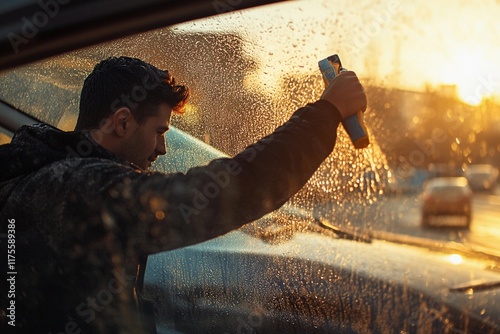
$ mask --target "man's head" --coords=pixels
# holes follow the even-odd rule
[[[100,145],[112,152],[120,158],[131,162],[144,169],[148,168],[157,156],[166,153],[164,134],[168,130],[172,111],[180,114],[189,97],[189,91],[187,87],[176,84],[174,79],[167,71],[163,71],[139,59],[127,57],[107,58],[97,64],[91,74],[86,78],[81,92],[79,116],[75,130],[87,130]]]

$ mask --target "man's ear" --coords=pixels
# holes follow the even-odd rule
[[[111,118],[112,124],[113,124],[113,128],[115,132],[119,137],[123,137],[128,131],[131,126],[131,122],[134,121],[133,116],[129,108],[123,107],[115,111]]]

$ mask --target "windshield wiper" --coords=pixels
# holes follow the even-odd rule
[[[333,231],[338,238],[348,240],[370,243],[372,242],[372,235],[363,234],[347,231],[336,226],[330,223],[328,220],[316,217],[315,216],[315,221],[321,226],[330,230]]]
[[[310,212],[309,211],[297,206],[284,206],[283,211],[287,212],[291,216],[295,217],[295,219],[301,219],[305,221],[310,223],[314,221],[315,225],[328,230],[334,233],[337,238],[347,240],[363,242],[367,243],[371,243],[373,238],[371,234],[367,235],[346,230],[334,225],[329,221],[323,218],[321,218]]]
[[[274,243],[284,242],[290,240],[293,235],[298,232],[308,232],[322,233],[325,229],[333,233],[338,239],[341,239],[368,243],[372,243],[372,235],[363,234],[347,231],[339,227],[335,226],[325,219],[317,217],[303,208],[291,205],[285,205],[279,210],[263,217],[254,223],[243,226],[240,230],[244,232],[267,242]],[[299,223],[292,228],[287,222],[294,221]]]
[[[450,292],[457,292],[466,293],[473,292],[473,293],[481,291],[496,289],[500,288],[500,282],[480,282],[476,283],[472,283],[465,285],[452,288],[448,288]]]

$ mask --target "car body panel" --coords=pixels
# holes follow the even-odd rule
[[[222,333],[243,326],[249,331],[257,333],[295,332],[320,333],[341,332],[345,333],[412,332],[424,328],[432,328],[432,332],[463,331],[470,333],[488,333],[500,330],[500,322],[496,315],[500,310],[500,289],[496,287],[488,292],[458,292],[451,289],[481,282],[499,283],[499,273],[485,270],[485,263],[466,260],[458,266],[449,261],[449,254],[437,253],[417,247],[399,245],[380,241],[366,243],[341,240],[314,233],[297,233],[290,239],[279,244],[267,243],[237,230],[215,240],[198,245],[151,256],[146,274],[146,293],[157,301],[157,323],[160,328],[172,328],[188,333],[217,332]]]

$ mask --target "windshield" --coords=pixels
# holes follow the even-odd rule
[[[500,33],[498,22],[500,7],[496,1],[380,1],[307,0],[282,3],[217,16],[156,30],[73,52],[3,73],[0,77],[0,99],[15,107],[64,130],[72,130],[76,122],[80,90],[84,79],[99,60],[112,56],[126,55],[140,58],[172,72],[179,82],[192,88],[192,98],[184,115],[174,117],[172,124],[228,155],[233,155],[281,124],[298,108],[319,98],[324,86],[317,62],[333,54],[339,55],[345,68],[356,71],[365,87],[369,104],[364,120],[368,129],[371,145],[365,149],[355,150],[343,128],[339,128],[337,144],[333,154],[325,161],[305,187],[290,202],[316,217],[343,229],[388,240],[399,234],[439,242],[444,248],[448,241],[486,249],[493,254],[498,252],[497,226],[500,221],[497,183],[485,192],[474,194],[471,229],[424,229],[421,225],[423,184],[434,176],[429,166],[446,166],[439,174],[463,174],[469,164],[500,165],[499,67],[500,47],[492,42]],[[154,167],[163,171],[161,159]]]

